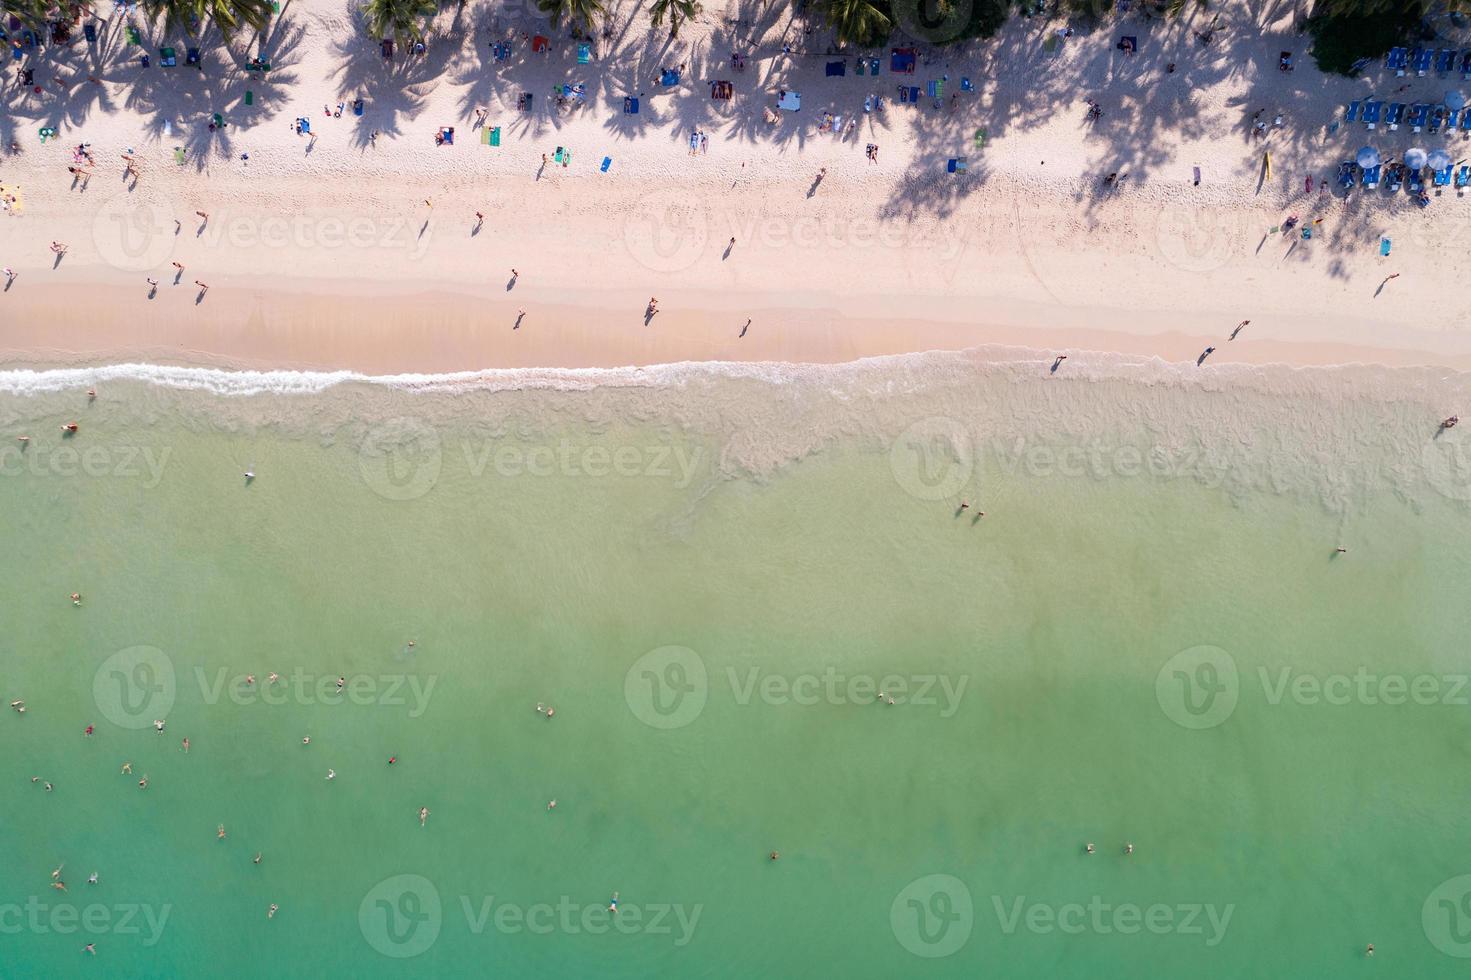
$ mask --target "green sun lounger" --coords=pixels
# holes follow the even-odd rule
[[[974,147],[979,150],[983,148],[988,135],[986,128],[977,128],[974,134]]]
[[[177,165],[184,165],[186,156],[186,150],[175,146],[174,151],[174,158]]]
[[[164,47],[159,50],[160,62],[161,67],[173,67],[177,66],[177,61],[175,49],[168,47]]]
[[[501,130],[499,126],[493,127],[486,126],[482,128],[482,140],[484,144],[493,147],[499,147],[501,144]]]

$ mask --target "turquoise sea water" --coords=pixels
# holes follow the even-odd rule
[[[1181,415],[1172,399],[1221,411],[1224,394],[1101,383],[1038,391],[993,378],[973,403],[945,384],[863,402],[849,386],[834,416],[820,392],[717,379],[685,392],[386,391],[349,383],[314,394],[231,397],[110,380],[90,406],[78,388],[0,396],[0,421],[33,441],[0,461],[0,509],[6,516],[0,692],[28,708],[0,719],[0,976],[698,976],[1029,977],[1461,975],[1471,946],[1468,756],[1467,515],[1453,452],[1366,438],[1368,428],[1396,435],[1420,406],[1392,399],[1297,422],[1304,444],[1364,444],[1363,457],[1309,459],[1282,435],[1288,402],[1237,403],[1230,434]],[[1056,419],[1087,417],[1088,431],[1063,432]]]

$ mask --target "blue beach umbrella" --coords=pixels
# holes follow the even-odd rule
[[[1449,166],[1451,162],[1451,158],[1448,152],[1443,149],[1438,148],[1429,153],[1428,158],[1428,165],[1435,170],[1440,170]]]
[[[1411,148],[1406,151],[1404,155],[1404,164],[1411,169],[1420,169],[1424,167],[1427,159],[1426,152],[1420,148]]]
[[[1445,93],[1444,103],[1449,109],[1457,110],[1466,106],[1467,102],[1467,96],[1460,90],[1450,90]]]
[[[1357,151],[1356,160],[1358,166],[1365,169],[1369,169],[1380,164],[1381,160],[1379,152],[1371,146],[1365,146]]]

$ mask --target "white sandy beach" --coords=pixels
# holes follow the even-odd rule
[[[138,20],[154,66],[141,69],[118,16],[105,20],[96,46],[79,40],[27,61],[43,91],[6,87],[0,144],[21,149],[0,157],[0,181],[18,200],[0,223],[0,262],[18,274],[0,300],[0,357],[15,365],[126,360],[384,372],[725,360],[839,361],[867,355],[1000,343],[1056,351],[1106,350],[1193,362],[1207,343],[1218,346],[1210,361],[1471,365],[1471,294],[1462,289],[1468,203],[1452,188],[1421,210],[1405,192],[1307,192],[1368,141],[1391,160],[1412,145],[1465,154],[1464,137],[1329,127],[1355,97],[1437,102],[1458,80],[1395,77],[1378,64],[1357,81],[1320,75],[1291,24],[1292,6],[1232,3],[1216,8],[1229,28],[1205,48],[1190,39],[1200,20],[1114,20],[1043,50],[1063,21],[1014,18],[995,40],[922,50],[914,76],[891,75],[888,50],[862,52],[881,61],[879,78],[854,75],[854,57],[825,56],[831,38],[791,21],[790,8],[712,4],[672,42],[630,4],[617,4],[587,66],[577,65],[576,43],[527,8],[475,3],[440,15],[424,56],[386,61],[342,0],[291,0],[261,45],[205,33],[203,73],[182,65],[187,39]],[[945,79],[942,107],[899,105],[896,86]],[[587,105],[558,111],[547,94],[556,83],[586,84]],[[769,125],[762,116],[781,90],[801,91],[802,108]],[[83,142],[97,161],[84,184],[66,170]],[[1315,227],[1312,240],[1270,232],[1290,214]],[[1256,110],[1284,119],[1263,141],[1249,137]],[[818,131],[826,111],[857,122],[847,137]],[[482,106],[503,142],[487,147],[472,123]],[[658,85],[660,67],[688,65],[678,86]],[[731,102],[711,101],[708,81],[733,81]],[[551,52],[533,55],[525,33],[551,35]],[[264,78],[241,67],[257,53],[274,65]],[[179,68],[158,66],[161,44],[179,49]],[[1119,34],[1139,36],[1137,57],[1114,48]],[[689,154],[691,130],[708,135],[708,153]],[[569,166],[541,162],[561,146],[573,150]],[[1281,50],[1295,51],[1297,71],[1277,71]],[[513,54],[496,64],[490,45],[509,39]],[[440,126],[455,126],[454,145],[436,146]],[[845,59],[846,77],[825,77],[825,64]],[[1087,98],[1103,104],[1102,120],[1086,121]],[[141,172],[135,181],[123,171],[131,149]],[[517,112],[519,93],[534,93],[532,112]],[[870,93],[886,99],[882,111],[863,112]],[[296,117],[311,119],[310,139],[293,131]],[[623,113],[624,97],[640,97],[640,114]],[[953,157],[965,157],[968,173],[945,172]],[[732,51],[746,54],[745,72],[730,68]]]

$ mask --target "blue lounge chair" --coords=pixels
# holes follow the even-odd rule
[[[1423,180],[1422,169],[1415,168],[1409,170],[1407,177],[1408,191],[1413,194],[1418,194],[1423,188]]]
[[[589,64],[591,55],[590,43],[579,43],[577,50],[577,62],[580,66]]]
[[[1471,80],[1471,50],[1467,50],[1461,54],[1460,68],[1463,80]]]
[[[1471,183],[1471,165],[1462,164],[1458,169],[1455,178],[1455,186],[1459,189],[1463,189]]]
[[[1451,133],[1456,129],[1461,112],[1460,110],[1448,109],[1443,125],[1447,133]]]
[[[1463,111],[1461,121],[1461,128],[1462,132],[1471,135],[1471,111]]]
[[[1454,67],[1456,62],[1457,52],[1451,49],[1442,49],[1437,53],[1435,64],[1435,69],[1438,75],[1443,77],[1448,74]]]
[[[1408,118],[1408,122],[1411,126],[1414,133],[1420,133],[1425,124],[1429,113],[1429,108],[1428,104],[1422,103],[1416,103],[1410,107]]]
[[[1428,49],[1417,47],[1412,54],[1412,64],[1417,75],[1422,77],[1430,70],[1433,60],[1433,51]]]
[[[311,130],[310,121],[307,117],[297,117],[298,128],[301,133],[310,134]]]
[[[1397,46],[1389,51],[1386,58],[1386,65],[1388,69],[1395,71],[1396,75],[1402,77],[1405,73],[1406,66],[1408,61],[1408,52],[1405,47]]]
[[[1396,193],[1402,188],[1402,181],[1400,175],[1400,170],[1396,167],[1391,170],[1388,179],[1388,185],[1390,193]]]
[[[600,165],[600,172],[607,173],[613,162],[611,157],[606,157],[605,155]]]
[[[1354,100],[1347,107],[1344,119],[1344,123],[1351,123],[1357,121],[1359,111],[1362,104],[1360,100]]]
[[[1432,180],[1433,186],[1440,187],[1449,186],[1451,180],[1452,168],[1449,164],[1443,168],[1434,171]]]
[[[1447,110],[1442,106],[1434,106],[1430,108],[1427,118],[1427,130],[1431,133],[1435,133],[1439,131],[1446,115]]]
[[[1380,119],[1381,111],[1383,104],[1380,100],[1364,102],[1361,113],[1360,118],[1369,130],[1375,130]]]
[[[1406,104],[1402,103],[1391,103],[1386,111],[1385,122],[1388,129],[1392,131],[1397,130],[1404,118],[1406,109]]]
[[[1382,165],[1376,165],[1363,172],[1362,185],[1365,189],[1373,189],[1377,187],[1379,183],[1382,169]]]
[[[639,99],[635,97],[625,97],[623,111],[626,114],[639,114]]]

